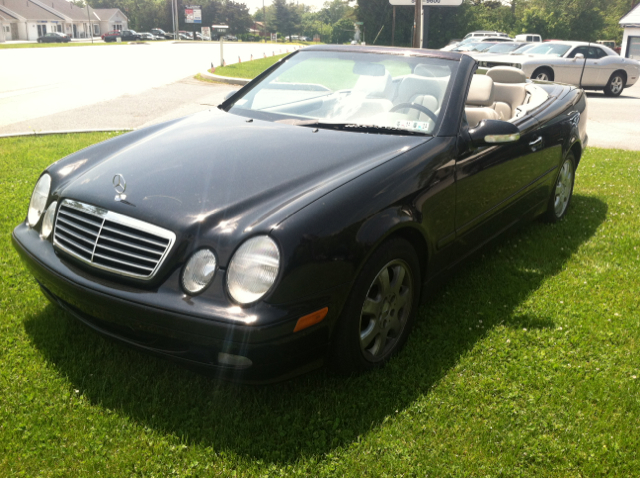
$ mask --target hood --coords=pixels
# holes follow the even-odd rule
[[[132,133],[84,150],[61,162],[62,166],[81,157],[88,158],[87,164],[62,181],[56,193],[59,197],[73,199],[98,206],[170,229],[179,235],[184,232],[224,230],[266,232],[291,214],[335,188],[409,149],[428,141],[429,137],[376,134],[320,129],[247,119],[215,109],[158,127]],[[111,180],[118,173],[126,180],[126,202],[115,201],[116,192]]]

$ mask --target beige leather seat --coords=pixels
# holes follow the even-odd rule
[[[483,75],[474,75],[472,80],[468,97],[466,103],[465,111],[469,127],[473,128],[479,124],[482,120],[489,119],[500,120],[500,115],[491,107],[495,104],[494,87],[494,83],[491,77]]]
[[[397,94],[393,104],[398,105],[402,103],[415,103],[423,106],[437,114],[440,108],[444,89],[442,80],[434,77],[427,66],[417,65],[413,74],[405,76],[399,85]],[[430,119],[427,115],[415,109],[408,109],[407,114],[408,118],[420,121],[426,121]]]
[[[494,91],[495,103],[493,107],[504,121],[516,117],[516,108],[524,103],[527,93],[525,88],[526,82],[526,76],[523,71],[515,68],[500,66],[489,70],[485,75],[492,79],[494,83]]]
[[[351,121],[358,120],[366,122],[370,117],[389,111],[393,105],[390,99],[393,94],[393,85],[392,78],[389,72],[386,70],[384,75],[377,76],[367,75],[361,75],[352,89],[352,92],[346,101],[342,102],[334,113],[334,116],[341,116],[347,118]]]

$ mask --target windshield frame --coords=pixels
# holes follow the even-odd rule
[[[367,129],[373,130],[378,129],[380,133],[403,135],[418,135],[428,137],[437,136],[450,115],[451,93],[457,82],[461,58],[459,54],[454,55],[437,51],[421,52],[415,54],[412,50],[383,47],[377,48],[369,47],[365,49],[361,47],[356,50],[352,48],[337,46],[317,46],[296,51],[278,61],[220,104],[218,108],[229,113],[248,118],[274,122],[286,122],[290,120],[298,126],[320,128],[326,127],[331,123],[322,118],[308,118],[287,114],[248,109],[237,106],[237,102],[246,97],[277,70],[282,68],[299,54],[331,53],[335,54],[343,52],[349,55],[383,55],[392,60],[394,56],[402,58],[406,57],[452,61],[451,75],[443,93],[437,120],[429,133],[407,129],[396,128],[384,125],[377,125],[360,123],[356,121],[352,123],[336,122],[332,125],[345,125],[344,131],[359,131]],[[328,88],[327,93],[336,93]],[[316,122],[304,120],[317,120]]]

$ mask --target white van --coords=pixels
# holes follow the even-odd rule
[[[519,34],[521,35],[516,35],[515,40],[517,42],[531,42],[535,43],[538,42],[542,42],[541,36],[538,34]]]
[[[494,31],[475,31],[467,34],[463,39],[463,40],[467,39],[471,37],[479,37],[496,36],[507,37],[509,36],[505,33]]]

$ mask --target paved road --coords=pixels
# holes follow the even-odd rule
[[[217,66],[220,62],[220,44],[189,42],[180,43],[161,42],[149,44],[105,46],[67,47],[39,49],[0,49],[0,132],[5,132],[7,126],[87,106],[128,95],[137,95],[158,87],[170,84],[208,69],[212,62]],[[280,45],[243,43],[226,43],[224,53],[227,63],[237,63],[239,55],[245,62],[252,56],[258,57],[289,48]]]
[[[588,133],[590,140],[590,146],[609,148],[615,148],[640,151],[640,81],[633,86],[624,90],[621,96],[613,99],[605,96],[602,92],[588,92]]]
[[[239,87],[221,84],[205,84],[192,79],[193,75],[219,62],[219,49],[218,45],[190,43],[181,44],[161,43],[149,45],[0,50],[0,134],[42,131],[85,129],[132,129],[187,115],[219,104],[226,93]],[[621,97],[612,99],[599,92],[589,92],[588,131],[591,146],[626,149],[640,151],[640,83],[624,91]],[[225,44],[226,60],[241,55],[244,61],[252,54],[256,57],[284,47],[277,45],[243,44]],[[41,73],[58,70],[62,73],[54,75]]]

